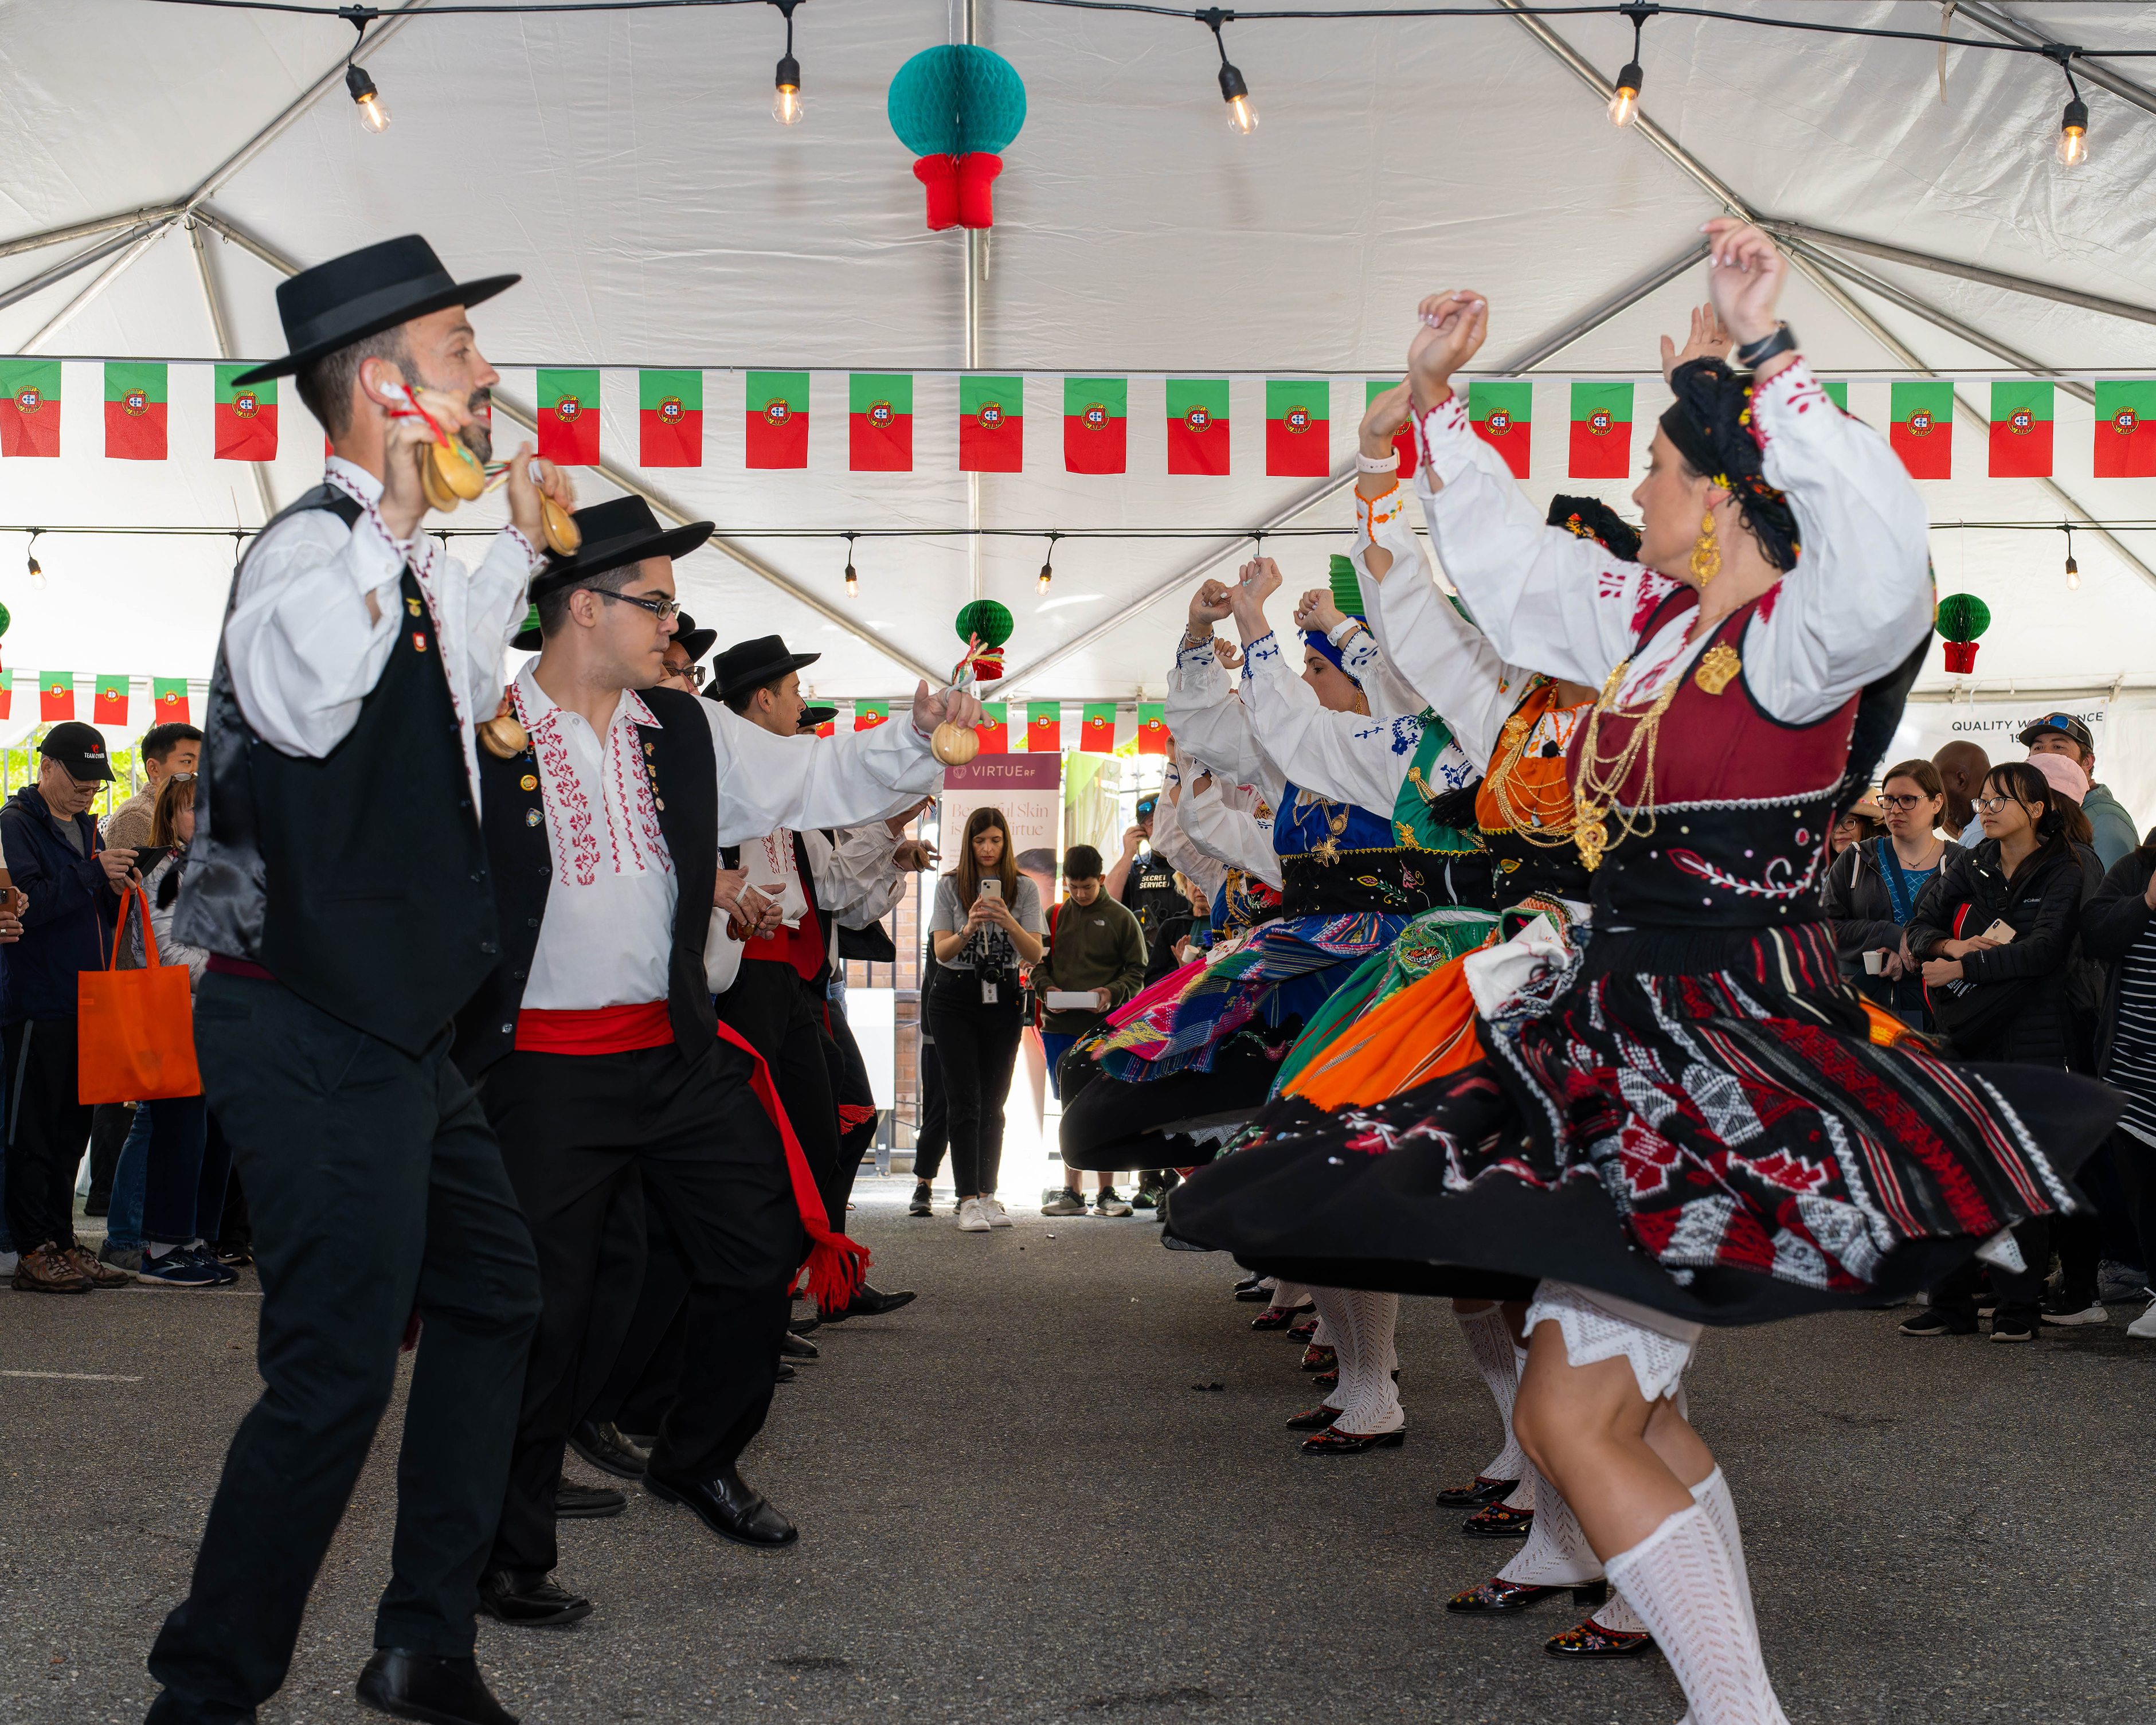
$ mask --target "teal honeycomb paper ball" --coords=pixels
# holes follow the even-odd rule
[[[954,44],[927,49],[907,60],[893,79],[888,93],[887,112],[893,131],[916,157],[937,155],[1000,154],[1017,136],[1025,121],[1026,104],[1024,84],[1015,69],[1000,55],[972,44]]]

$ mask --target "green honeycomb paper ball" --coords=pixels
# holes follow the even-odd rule
[[[977,636],[985,646],[1001,646],[1009,639],[1014,626],[1012,613],[999,603],[990,600],[978,600],[963,606],[957,614],[954,627],[961,641]]]
[[[982,153],[999,154],[1017,136],[1026,117],[1026,99],[1022,79],[1008,60],[989,50],[967,44],[931,48],[907,60],[893,79],[887,95],[887,116],[894,132],[916,157]]]
[[[1986,603],[1973,595],[1962,593],[1948,595],[1938,603],[1935,621],[1940,636],[1947,641],[1964,644],[1976,641],[1985,633],[1992,617]]]

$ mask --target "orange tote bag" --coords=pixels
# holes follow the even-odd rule
[[[189,973],[186,965],[161,966],[145,893],[138,887],[126,893],[108,969],[78,973],[79,1101],[85,1105],[187,1096],[199,1094],[202,1088],[192,1037]],[[130,914],[138,909],[141,916],[147,968],[121,970],[115,968]]]

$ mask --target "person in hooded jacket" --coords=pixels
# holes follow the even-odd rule
[[[1835,929],[1839,968],[1855,988],[1916,1029],[1929,1028],[1917,964],[1906,945],[1904,932],[1924,887],[1934,878],[1953,846],[1935,830],[1943,814],[1944,793],[1938,770],[1922,757],[1899,762],[1886,773],[1879,800],[1886,825],[1885,834],[1849,845],[1839,851],[1821,888],[1822,911]]]

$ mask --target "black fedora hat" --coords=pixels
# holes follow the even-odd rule
[[[516,273],[455,283],[424,237],[412,234],[376,244],[302,271],[278,285],[275,295],[289,352],[285,357],[246,372],[234,381],[242,385],[298,372],[317,359],[371,335],[451,305],[475,306],[521,280]]]
[[[800,729],[805,732],[814,732],[824,724],[834,721],[838,713],[838,706],[828,705],[804,706],[800,721]]]
[[[715,528],[711,521],[696,522],[673,528],[663,528],[648,501],[639,495],[629,494],[575,511],[573,518],[583,536],[578,551],[567,556],[550,554],[546,563],[530,582],[531,599],[649,557],[679,558],[704,543]]]
[[[715,642],[717,630],[697,628],[691,614],[684,610],[678,614],[674,641],[683,647],[691,665],[701,660],[709,651]]]
[[[773,634],[737,643],[721,654],[714,663],[714,675],[705,692],[711,699],[722,701],[729,694],[741,689],[757,686],[817,661],[821,655],[789,653],[782,637]]]

